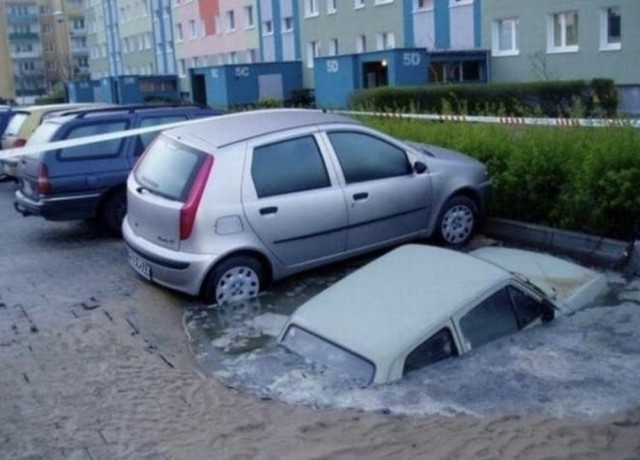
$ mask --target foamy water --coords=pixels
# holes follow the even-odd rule
[[[494,413],[543,414],[561,417],[592,418],[636,406],[640,401],[640,278],[626,283],[619,274],[612,273],[607,275],[614,293],[596,305],[569,316],[558,317],[552,322],[491,343],[460,357],[450,359],[409,374],[399,381],[389,385],[375,385],[363,388],[330,370],[309,363],[277,346],[275,340],[290,313],[308,298],[338,279],[324,274],[299,278],[283,286],[281,290],[256,300],[224,309],[197,309],[186,312],[185,325],[197,360],[211,375],[222,379],[229,385],[265,398],[279,399],[289,403],[331,408],[347,408],[418,415],[437,414],[467,414],[482,415]]]

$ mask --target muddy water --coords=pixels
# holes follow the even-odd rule
[[[394,384],[362,388],[331,371],[315,367],[276,345],[276,338],[289,315],[302,303],[371,259],[367,258],[304,274],[279,283],[255,300],[221,308],[197,306],[188,309],[183,319],[195,357],[209,374],[223,380],[226,384],[262,397],[318,407],[353,408],[368,411],[394,412],[418,415],[463,413],[479,415],[501,412],[592,418],[636,406],[640,401],[640,279],[627,280],[615,273],[606,274],[611,290],[593,306],[571,315],[559,317],[549,325],[528,330],[487,345],[459,358],[448,360],[412,373]]]

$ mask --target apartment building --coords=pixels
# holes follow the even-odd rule
[[[188,94],[191,90],[191,81],[188,69],[192,69],[229,64],[251,63],[260,62],[260,45],[258,37],[258,12],[255,0],[174,0],[173,6],[174,26],[174,33],[181,91]]]
[[[89,37],[91,73],[94,79],[132,75],[176,74],[175,50],[173,32],[173,13],[170,0],[89,0],[87,7],[87,19],[89,26]]]
[[[482,0],[483,43],[491,50],[491,82],[517,82],[543,80],[608,78],[614,80],[618,86],[621,98],[621,109],[630,112],[640,113],[640,74],[638,70],[637,60],[640,54],[640,1],[636,0],[508,0]]]

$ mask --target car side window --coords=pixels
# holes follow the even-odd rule
[[[490,296],[475,307],[461,318],[459,323],[463,336],[469,343],[472,349],[489,342],[518,331],[519,327],[514,311],[509,289],[505,287]]]
[[[541,303],[541,302],[521,291],[521,290],[511,286],[509,289],[514,303],[520,328],[523,328],[540,317],[545,309]]]
[[[327,133],[338,159],[346,180],[347,184],[412,174],[412,168],[404,151],[388,142],[368,134],[355,132],[338,131]]]
[[[319,148],[313,136],[305,136],[297,138],[261,146],[254,149],[251,170],[252,178],[259,198],[263,198],[278,195],[322,188],[330,186],[330,180]]]
[[[449,328],[443,328],[414,349],[407,357],[404,365],[403,374],[413,371],[453,356],[457,356],[459,353],[456,346],[451,332]]]
[[[140,123],[140,128],[160,125],[162,124],[173,123],[187,120],[187,116],[183,114],[179,115],[172,115],[149,117],[143,118]],[[161,131],[139,135],[136,139],[136,143],[134,153],[135,157],[140,156],[149,145],[157,136]]]
[[[59,158],[71,160],[88,158],[93,157],[100,157],[119,156],[125,138],[99,142],[81,146],[64,148],[59,151]],[[120,121],[105,122],[86,124],[71,128],[65,139],[73,139],[96,135],[116,132],[125,130],[128,126],[127,120],[118,120]]]

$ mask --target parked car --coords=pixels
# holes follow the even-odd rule
[[[141,154],[158,134],[154,132],[131,137],[48,151],[39,154],[25,155],[20,161],[20,177],[15,206],[24,216],[40,216],[52,221],[100,218],[108,229],[119,234],[126,209],[126,199],[125,186],[127,175]],[[56,117],[47,118],[33,135],[28,145],[38,144],[177,122],[192,119],[220,115],[220,111],[194,106],[141,106],[117,106],[86,110],[75,110]]]
[[[22,108],[12,110],[12,116],[2,136],[2,149],[16,148],[24,146],[34,132],[40,125],[45,117],[52,114],[71,109],[83,107],[97,107],[104,106],[107,104],[95,103],[67,103],[61,104],[40,105]],[[18,157],[2,160],[1,159],[0,164],[4,173],[13,178],[17,178],[17,174]]]
[[[0,138],[2,137],[10,119],[12,114],[12,110],[10,106],[0,105]],[[0,143],[0,150],[2,150],[2,146]]]
[[[434,146],[413,147],[367,127],[351,118],[315,110],[282,109],[247,112],[219,117],[205,123],[165,131],[147,151],[128,179],[128,214],[123,225],[123,235],[130,249],[130,263],[142,276],[157,283],[193,295],[201,294],[207,302],[221,304],[254,296],[269,281],[407,240],[436,235],[448,244],[462,244],[470,238],[485,206],[491,185],[485,165],[462,154]]]
[[[486,343],[553,319],[556,311],[574,311],[591,302],[607,288],[605,275],[559,258],[529,251],[494,247],[483,248],[467,254],[443,248],[407,244],[390,252],[344,278],[299,307],[290,318],[279,338],[279,344],[307,359],[337,370],[363,383],[389,383],[416,369],[468,352]]]

